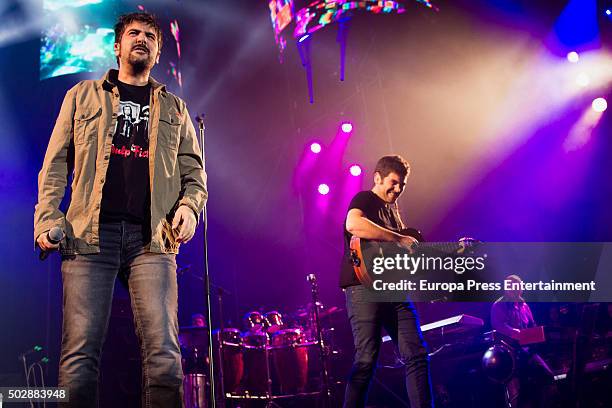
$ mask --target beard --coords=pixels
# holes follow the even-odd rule
[[[146,58],[141,58],[135,57],[131,52],[129,56],[127,63],[131,66],[134,73],[139,74],[146,71],[151,69],[153,66],[153,58],[148,53]]]
[[[147,71],[150,71],[154,65],[154,58],[151,54],[149,49],[146,54],[137,54],[133,52],[135,50],[131,49],[127,57],[127,64],[131,67],[134,74],[140,74]]]

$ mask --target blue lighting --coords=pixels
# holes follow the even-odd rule
[[[40,52],[40,79],[45,79],[73,73],[102,71],[105,67],[115,64],[115,56],[113,52],[114,34],[113,26],[114,18],[110,2],[106,0],[81,0],[77,1],[61,0],[44,0],[43,4],[46,25],[42,29],[42,34]]]
[[[572,50],[582,50],[595,48],[599,41],[599,29],[597,21],[598,8],[596,0],[570,0],[556,22],[554,30],[559,44],[566,49]]]

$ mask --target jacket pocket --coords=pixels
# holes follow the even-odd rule
[[[101,108],[78,108],[75,113],[74,130],[74,142],[76,146],[84,143],[88,143],[96,139],[98,130],[99,120],[101,112]]]
[[[160,114],[157,140],[159,144],[164,146],[172,150],[178,150],[178,147],[180,135],[180,128],[181,124],[179,112],[175,109]]]

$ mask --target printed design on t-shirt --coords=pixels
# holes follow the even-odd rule
[[[119,155],[124,157],[147,158],[149,153],[148,148],[149,140],[148,135],[149,105],[142,106],[132,101],[120,101],[119,107],[119,111],[116,124],[111,154]]]

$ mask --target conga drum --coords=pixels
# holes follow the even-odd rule
[[[275,386],[275,391],[282,395],[289,395],[304,392],[308,378],[308,352],[307,348],[298,346],[303,342],[303,335],[299,329],[284,329],[275,333],[271,340],[270,352],[274,370],[274,379],[278,384],[278,388]]]
[[[265,314],[266,331],[269,335],[273,335],[280,330],[284,329],[284,324],[281,313],[277,311],[271,311]]]
[[[223,371],[223,384],[225,393],[238,394],[241,390],[241,384],[244,374],[244,363],[242,349],[242,340],[240,330],[233,328],[225,328],[219,335],[221,363]]]
[[[259,331],[263,329],[265,325],[265,320],[263,316],[260,312],[256,311],[251,311],[246,314],[244,318],[244,322],[247,330],[254,331]]]
[[[242,390],[252,396],[264,396],[268,394],[268,366],[266,354],[266,348],[268,344],[268,334],[262,331],[248,331],[243,334],[242,338],[243,346],[244,374],[242,384]]]

